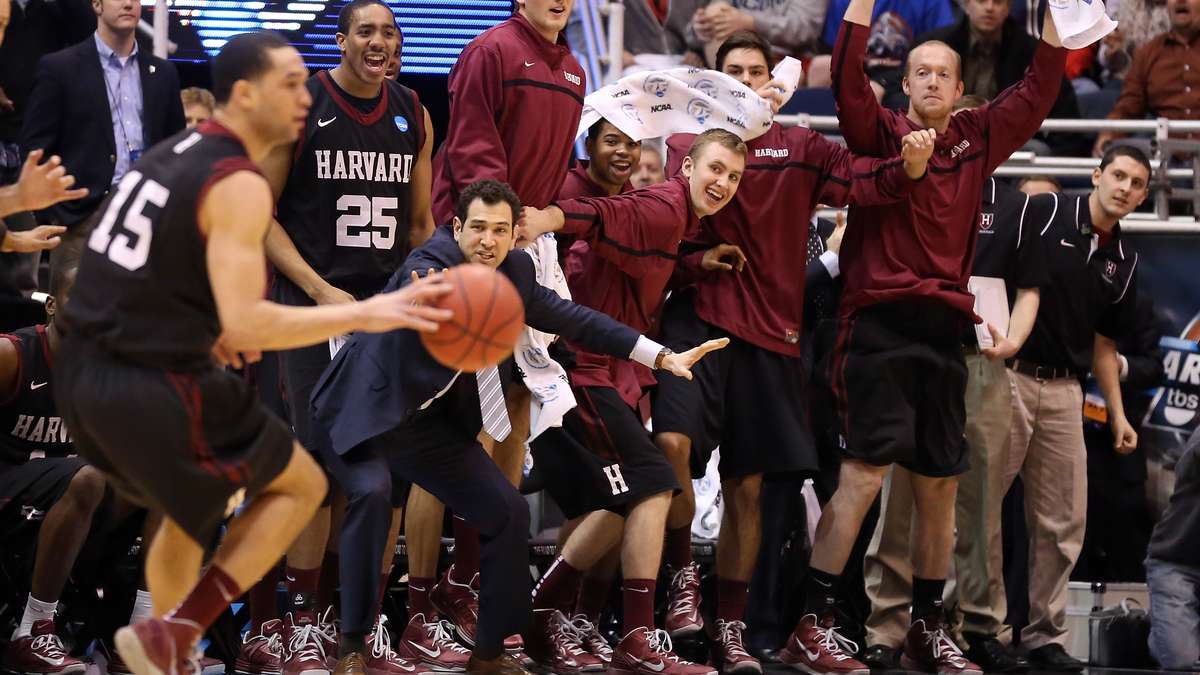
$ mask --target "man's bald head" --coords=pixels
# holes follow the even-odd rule
[[[904,71],[906,77],[910,76],[913,68],[920,64],[939,64],[952,63],[956,75],[960,80],[962,75],[961,58],[957,51],[944,42],[937,40],[931,40],[922,43],[911,49],[906,58],[906,63]]]

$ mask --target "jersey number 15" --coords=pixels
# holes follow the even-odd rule
[[[338,212],[341,213],[336,222],[336,245],[341,247],[374,248],[390,250],[394,247],[397,225],[396,216],[384,214],[385,209],[394,211],[398,205],[397,197],[370,197],[363,195],[346,194],[340,197],[336,204]]]
[[[154,224],[144,212],[148,203],[161,209],[165,206],[170,195],[169,189],[149,178],[142,182],[143,176],[139,171],[130,171],[121,180],[112,199],[101,220],[90,236],[88,243],[90,249],[106,256],[113,262],[129,271],[136,271],[145,265],[149,256]],[[121,226],[120,232],[114,236],[113,231],[119,217]],[[131,204],[126,205],[136,186],[138,188]]]

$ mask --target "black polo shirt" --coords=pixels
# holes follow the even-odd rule
[[[1095,332],[1116,339],[1121,333],[1121,328],[1132,324],[1136,293],[1136,268],[1139,256],[1121,236],[1120,225],[1115,226],[1110,239],[1102,246],[1091,222],[1087,196],[1071,197],[1056,194],[1050,202],[1030,203],[1026,218],[1044,221],[1049,215],[1050,225],[1041,238],[1047,267],[1050,273],[1050,284],[1041,288],[1039,311],[1031,335],[1015,358],[1037,365],[1070,369],[1081,375],[1091,370]],[[1047,206],[1051,213],[1042,215]]]
[[[1001,278],[1006,282],[1011,303],[1015,297],[1015,289],[1040,287],[1050,282],[1040,242],[1041,231],[1048,224],[1050,211],[1046,206],[1037,209],[1037,202],[1049,203],[1050,195],[1038,195],[1033,198],[991,177],[984,185],[972,275]]]

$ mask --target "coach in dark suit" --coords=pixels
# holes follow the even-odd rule
[[[69,227],[85,219],[95,210],[112,185],[119,181],[144,150],[185,127],[178,76],[173,65],[140,49],[134,35],[141,12],[138,0],[91,0],[98,18],[95,35],[73,46],[41,58],[22,125],[21,144],[25,152],[44,148],[46,156],[59,155],[68,171],[76,177],[76,185],[90,190],[87,198],[60,204],[42,213],[44,218]]]
[[[481,598],[475,649],[469,671],[489,672],[504,668],[503,638],[520,631],[530,616],[527,533],[530,519],[527,504],[476,440],[484,424],[480,399],[486,395],[486,376],[452,371],[432,359],[415,331],[405,330],[381,334],[356,333],[338,353],[314,390],[312,404],[315,429],[325,442],[321,450],[328,468],[347,496],[341,556],[343,656],[362,647],[361,638],[372,625],[379,571],[391,516],[392,480],[404,480],[419,484],[481,531]],[[523,254],[507,255],[514,242],[514,222],[520,206],[515,194],[503,183],[486,179],[468,186],[461,194],[453,229],[441,226],[428,242],[412,252],[384,291],[407,285],[413,275],[473,262],[495,267],[514,284],[524,304],[526,325],[561,336],[598,352],[685,374],[693,359],[687,354],[676,355],[608,316],[565,300],[537,283],[532,259]],[[500,368],[502,385],[513,376],[510,361]]]

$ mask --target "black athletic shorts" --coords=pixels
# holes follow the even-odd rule
[[[549,428],[531,443],[534,467],[546,490],[570,520],[596,510],[607,510],[624,515],[628,507],[647,497],[666,491],[678,491],[680,486],[665,455],[653,442],[634,409],[627,405],[614,388],[606,387],[573,387],[578,405],[564,416],[563,426]]]
[[[655,371],[658,383],[652,398],[652,422],[654,433],[673,432],[689,436],[692,447],[692,477],[701,478],[714,449],[721,447],[719,470],[722,480],[752,475],[818,470],[819,462],[806,417],[807,379],[801,358],[783,355],[746,342],[696,317],[692,291],[675,292],[664,307],[659,342],[679,353],[708,340],[729,337],[730,345],[707,355],[692,368],[692,382],[661,371]]]
[[[104,472],[115,489],[136,504],[165,513],[197,542],[207,545],[219,524],[243,501],[251,499],[283,471],[292,457],[293,441],[285,424],[266,410],[245,380],[216,367],[194,372],[172,372],[122,362],[83,338],[67,338],[60,348],[54,374],[57,405],[67,423],[80,456]]]
[[[962,352],[962,337],[970,321],[961,313],[941,303],[929,301],[905,301],[868,306],[841,322],[837,342],[826,364],[840,420],[841,444],[844,456],[878,466],[896,463],[921,476],[940,477],[959,475],[968,469],[968,458],[965,437],[965,398],[967,371]]]
[[[87,463],[79,457],[52,457],[32,459],[18,466],[0,469],[0,541],[9,541],[25,532],[36,532],[46,514],[64,495],[75,476]]]

